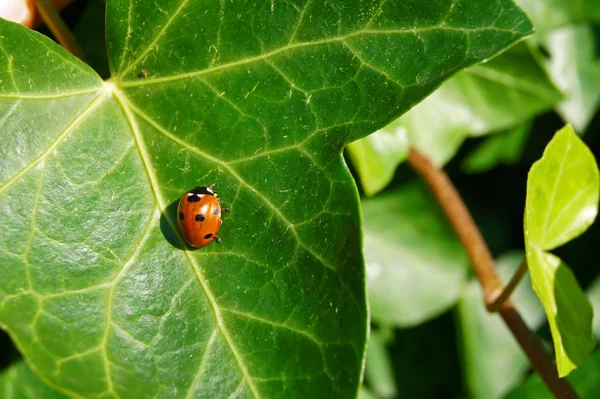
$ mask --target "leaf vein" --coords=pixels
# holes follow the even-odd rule
[[[120,396],[115,392],[110,370],[108,351],[108,343],[109,333],[113,324],[112,317],[114,302],[114,294],[116,285],[136,259],[140,253],[145,243],[150,236],[155,222],[156,216],[158,214],[157,209],[154,209],[152,216],[147,223],[141,238],[133,247],[135,249],[128,260],[123,265],[121,269],[112,282],[112,284],[108,294],[107,306],[106,327],[103,334],[101,345],[103,349],[102,354],[104,361],[104,369],[109,392],[118,397]]]
[[[44,151],[29,164],[18,172],[0,187],[0,195],[10,187],[24,175],[38,164],[49,156],[52,152],[81,121],[89,114],[98,107],[102,100],[106,98],[105,94],[98,96],[85,107],[67,126],[48,147],[45,151]]]
[[[253,383],[248,371],[231,338],[224,324],[217,304],[214,295],[210,289],[196,261],[186,249],[185,255],[188,259],[197,278],[213,310],[218,327],[226,340],[235,359],[254,396],[258,399],[260,396],[256,387]],[[158,183],[155,175],[152,170],[147,151],[140,132],[132,112],[134,111],[143,118],[145,117],[139,114],[140,111],[135,109],[121,93],[115,91],[115,94],[123,110],[124,116],[130,125],[132,134],[135,140],[151,186],[156,201],[161,209],[166,209],[166,201],[162,197],[158,191]],[[167,223],[172,231],[176,232],[177,230],[170,219],[167,219]],[[181,244],[185,249],[185,244],[179,235],[175,234]]]
[[[185,397],[185,399],[191,398],[194,391],[195,386],[199,380],[202,375],[204,371],[211,347],[216,339],[218,331],[218,328],[215,328],[212,333],[206,345],[205,351],[201,361],[200,362],[197,373],[196,374]]]
[[[151,85],[187,79],[249,64],[259,61],[271,58],[282,53],[292,50],[303,48],[329,44],[344,41],[351,38],[360,37],[368,35],[415,35],[421,33],[439,31],[450,31],[468,33],[484,31],[490,31],[510,33],[514,34],[514,30],[491,27],[484,27],[467,29],[465,28],[457,28],[437,25],[429,27],[405,29],[383,30],[361,30],[344,35],[331,38],[293,44],[285,46],[270,52],[247,58],[212,67],[180,74],[150,79],[119,82],[120,86],[124,88],[129,87]]]
[[[174,22],[181,12],[189,2],[189,0],[183,0],[179,6],[161,29],[157,33],[154,38],[143,52],[132,62],[129,65],[122,73],[122,75],[126,75],[130,71],[137,66],[142,59],[147,55],[163,36],[173,22]]]

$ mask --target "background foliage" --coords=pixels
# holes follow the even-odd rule
[[[363,199],[365,215],[370,203],[411,185],[416,178],[403,163],[408,143],[417,131],[420,135],[413,140],[419,148],[445,167],[460,191],[497,260],[502,277],[507,281],[522,258],[524,246],[523,223],[527,175],[534,161],[540,158],[545,147],[565,122],[571,123],[597,160],[600,153],[600,74],[600,8],[596,1],[578,1],[575,8],[571,2],[520,0],[518,4],[527,12],[537,31],[531,38],[487,63],[463,71],[442,85],[436,92],[389,126],[349,147],[348,153],[366,195],[375,197]],[[451,391],[451,397],[496,398],[550,398],[550,394],[537,376],[528,377],[529,365],[514,340],[500,321],[487,313],[482,305],[479,284],[467,274],[450,317],[432,318],[430,310],[441,290],[444,294],[453,292],[454,282],[443,288],[437,285],[406,285],[405,290],[418,298],[436,297],[425,304],[418,301],[420,311],[394,313],[393,319],[375,322],[375,333],[385,332],[387,357],[368,355],[365,395],[382,398],[395,397],[399,391],[417,397],[440,397]],[[596,222],[586,233],[551,252],[571,267],[579,284],[586,290],[597,315],[600,311],[598,299],[600,286],[594,244],[598,239],[600,229]],[[443,331],[455,337],[452,351],[446,348],[433,355],[415,354],[412,359],[419,364],[432,364],[427,393],[420,385],[408,391],[406,387],[414,387],[412,375],[405,373],[396,348],[411,345],[421,348],[431,344],[425,332],[417,335],[416,331],[440,331],[441,320],[448,320]],[[516,294],[516,301],[527,323],[551,344],[550,330],[540,304],[528,280],[522,282]],[[568,377],[584,398],[594,398],[600,394],[596,376],[600,373],[597,349]],[[382,270],[395,270],[400,276],[411,270],[428,270],[429,257],[422,257],[407,266],[394,264],[367,264],[370,281]],[[400,227],[412,235],[429,231],[432,222],[420,223],[398,223]],[[442,250],[440,236],[426,234],[432,240],[420,240],[421,245],[413,250],[414,254],[436,245]],[[427,321],[408,329],[398,319],[421,316]],[[460,356],[462,366],[458,372],[453,368],[456,359],[443,356],[448,350]],[[369,373],[369,367],[381,368],[390,363],[389,372]],[[370,291],[371,301],[378,301],[383,293]],[[417,208],[397,219],[419,215]],[[594,331],[598,340],[598,317],[594,317]],[[409,331],[415,331],[412,343],[406,342]],[[365,246],[365,257],[369,260],[371,246]],[[446,235],[446,244],[454,241],[452,235]],[[447,375],[457,376],[449,385]],[[389,374],[395,375],[391,383],[385,376]],[[578,339],[589,350],[590,344]],[[426,208],[430,205],[424,201],[421,207]],[[389,215],[388,222],[398,217]],[[381,155],[363,156],[370,153]]]

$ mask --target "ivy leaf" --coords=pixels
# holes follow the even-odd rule
[[[495,134],[487,138],[477,147],[472,151],[462,163],[462,169],[469,173],[479,173],[491,170],[499,164],[512,165],[518,162],[521,157],[531,130],[532,122],[526,122],[507,131]]]
[[[380,331],[371,331],[368,344],[366,360],[365,379],[374,392],[381,398],[394,398],[398,396],[398,391],[396,384],[392,362],[384,334]]]
[[[96,397],[355,397],[360,382],[368,324],[357,191],[340,153],[345,144],[380,128],[415,104],[455,71],[492,56],[532,30],[527,18],[511,1],[446,2],[433,5],[418,2],[372,1],[206,1],[201,6],[189,1],[140,2],[109,0],[107,4],[107,41],[112,78],[103,83],[94,72],[46,38],[10,23],[0,21],[0,113],[3,125],[0,163],[0,320],[36,373],[73,396]],[[233,209],[220,231],[224,243],[193,251],[185,247],[176,229],[174,210],[185,189],[218,181],[222,204]]]
[[[595,398],[600,396],[600,381],[597,377],[600,372],[600,352],[596,351],[590,355],[583,365],[576,370],[568,377],[569,381],[577,392],[583,398]],[[522,398],[533,399],[552,399],[556,397],[549,391],[544,382],[537,373],[532,373],[525,381],[525,382],[511,392],[505,399],[518,399]]]
[[[364,233],[364,251],[367,269],[367,279],[371,316],[374,321],[389,325],[404,327],[415,326],[439,315],[455,304],[459,297],[462,283],[466,280],[468,264],[463,248],[455,236],[445,217],[427,187],[422,182],[406,185],[401,189],[363,201]]]
[[[594,157],[588,148],[577,136],[569,124],[557,133],[547,146],[542,158],[533,165],[528,175],[525,215],[525,241],[529,270],[534,288],[544,307],[550,326],[555,348],[558,370],[561,377],[566,375],[584,360],[595,344],[591,334],[592,318],[593,313],[589,300],[579,286],[571,270],[557,257],[547,252],[571,240],[585,231],[594,220],[597,214],[600,186],[598,170]]]
[[[536,29],[550,29],[560,27],[568,24],[586,21],[600,21],[600,3],[595,0],[578,0],[575,6],[571,0],[515,0],[516,3],[524,10],[534,23]]]
[[[569,26],[553,30],[544,34],[538,34],[537,39],[545,44],[546,48],[550,54],[550,59],[544,61],[549,74],[558,86],[567,97],[557,105],[557,112],[568,122],[573,125],[576,131],[584,133],[600,104],[600,59],[596,54],[596,36],[591,26],[585,25]]]
[[[474,66],[456,75],[423,101],[401,117],[371,136],[349,146],[351,155],[367,194],[371,195],[384,188],[389,182],[397,165],[405,159],[408,142],[426,154],[437,164],[441,166],[451,159],[466,138],[479,136],[510,128],[527,121],[537,114],[549,109],[563,97],[550,81],[544,71],[525,44],[519,44],[489,62]],[[385,156],[378,149],[383,145],[373,146],[379,139],[386,144]],[[373,154],[368,162],[358,156],[359,152],[366,155]],[[385,179],[380,177],[379,170],[386,170]],[[369,152],[365,147],[371,147]]]
[[[594,315],[593,326],[592,328],[594,336],[597,341],[600,341],[600,278],[596,278],[588,288],[587,291],[588,297],[591,303],[594,310]]]
[[[396,128],[391,125],[362,139],[356,141],[348,145],[347,149],[353,163],[358,171],[363,190],[367,196],[372,196],[384,188],[392,180],[397,166],[406,159],[410,146],[406,129],[400,127]]]
[[[69,397],[53,390],[38,379],[38,377],[32,372],[24,361],[21,360],[12,364],[7,368],[0,371],[0,392],[5,399],[28,399],[32,398],[55,399],[65,399]]]

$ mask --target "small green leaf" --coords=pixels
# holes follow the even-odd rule
[[[551,250],[571,240],[586,230],[596,217],[600,187],[598,170],[594,157],[587,147],[577,136],[568,124],[557,133],[545,149],[543,157],[532,166],[528,176],[525,215],[525,241],[528,265],[534,288],[544,307],[550,325],[555,348],[557,363],[560,376],[564,376],[584,360],[595,344],[591,336],[592,309],[589,301],[579,286],[571,270],[557,257],[544,251]]]
[[[462,163],[462,169],[469,173],[481,173],[492,169],[499,164],[512,165],[518,162],[528,139],[531,127],[531,123],[527,122],[505,132],[497,133],[485,139],[478,147],[474,149]]]
[[[590,355],[580,367],[568,376],[568,379],[581,398],[588,399],[600,398],[600,378],[597,377],[600,375],[600,352],[596,351]],[[533,373],[526,381],[504,398],[507,399],[554,399],[555,397],[548,389],[538,373]]]
[[[406,185],[401,189],[363,201],[364,235],[364,251],[367,268],[368,293],[372,319],[381,323],[405,327],[419,324],[444,312],[456,302],[460,293],[460,287],[466,276],[468,264],[464,251],[431,194],[425,185],[420,182]]]
[[[528,176],[525,230],[527,243],[543,250],[551,250],[571,240],[586,230],[592,223],[597,215],[599,192],[599,174],[594,156],[584,143],[580,140],[569,125],[556,134],[547,147],[542,158],[532,166]]]
[[[562,95],[553,85],[544,71],[525,44],[518,44],[490,61],[461,72],[446,82],[436,91],[401,117],[373,134],[367,139],[363,139],[350,145],[350,154],[359,174],[363,187],[368,187],[367,195],[373,194],[381,190],[389,183],[398,164],[405,159],[407,150],[406,135],[411,144],[426,154],[438,165],[442,165],[452,158],[465,139],[470,136],[479,136],[516,126],[529,120],[537,114],[551,108],[562,99]],[[381,144],[385,142],[385,152],[380,152]],[[366,160],[367,155],[374,159]]]
[[[535,36],[543,42],[550,55],[550,59],[544,61],[549,74],[555,83],[565,95],[565,99],[557,104],[557,112],[568,122],[573,125],[577,132],[584,133],[600,104],[600,59],[596,54],[596,40],[600,40],[600,36],[595,35],[591,26],[584,25],[568,26]]]
[[[530,366],[530,363],[513,336],[497,314],[490,314],[485,307],[480,282],[473,280],[464,286],[457,309],[458,316],[461,324],[461,340],[467,386],[471,397],[475,399],[490,399],[501,398],[511,388],[522,379],[523,375]],[[535,329],[542,323],[544,311],[531,288],[531,283],[527,274],[513,293],[512,298],[528,326]],[[508,282],[519,266],[525,254],[520,251],[515,251],[503,255],[496,260],[496,268],[504,282]]]
[[[592,329],[594,336],[597,341],[600,341],[600,276],[588,287],[587,291],[586,291],[591,304],[592,304],[594,316]]]
[[[390,125],[364,138],[349,144],[347,148],[353,162],[359,173],[361,183],[365,193],[368,197],[374,195],[387,185],[392,179],[397,166],[406,159],[410,147],[406,130],[401,127],[394,129]]]
[[[398,395],[398,390],[396,385],[394,372],[389,352],[384,339],[378,331],[372,331],[370,335],[367,350],[367,358],[366,363],[365,378],[368,384],[379,397],[384,398],[394,398]]]
[[[527,14],[532,20],[536,29],[546,29],[559,27],[564,25],[586,21],[600,21],[600,3],[596,0],[579,0],[575,3],[571,0],[514,0]]]
[[[41,381],[30,369],[24,361],[20,360],[12,364],[7,368],[0,371],[0,396],[4,399],[67,399],[67,396],[52,389]]]

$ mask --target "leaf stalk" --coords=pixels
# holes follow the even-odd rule
[[[529,359],[533,367],[542,378],[548,388],[556,398],[567,399],[581,398],[568,381],[560,378],[552,358],[546,351],[540,339],[527,326],[509,296],[514,287],[509,291],[505,290],[502,282],[496,271],[490,251],[464,202],[446,173],[435,165],[423,154],[416,150],[411,148],[408,157],[407,162],[425,181],[436,198],[466,252],[475,273],[482,286],[485,302],[488,310],[493,303],[498,301],[498,312]],[[516,286],[522,277],[515,276],[513,285]],[[506,296],[502,301],[498,300],[504,295]],[[526,268],[526,263],[519,269]],[[497,292],[503,293],[498,297]]]
[[[518,268],[515,272],[509,283],[500,291],[496,291],[500,294],[493,300],[493,295],[487,298],[492,301],[486,301],[486,305],[489,312],[498,312],[503,303],[507,301],[523,278],[527,272],[528,268],[526,257],[524,257]]]
[[[35,0],[35,3],[42,20],[55,37],[60,44],[71,53],[81,60],[88,64],[89,64],[82,49],[73,34],[66,25],[58,12],[50,0]]]

